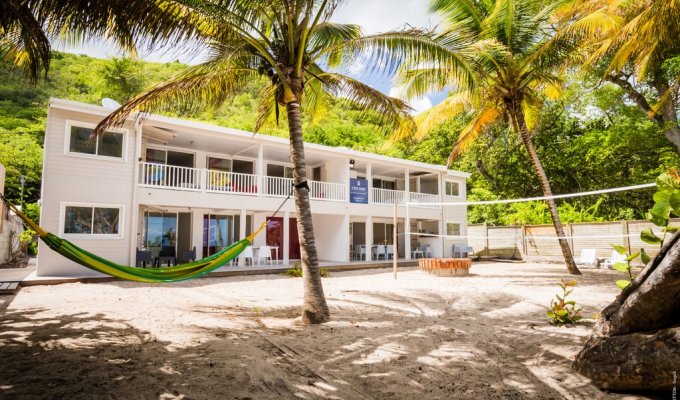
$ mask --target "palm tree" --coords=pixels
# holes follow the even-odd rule
[[[165,2],[179,9],[179,18],[185,18],[199,24],[210,50],[210,57],[206,62],[189,68],[185,73],[140,95],[118,109],[100,123],[94,134],[109,126],[122,124],[132,113],[156,111],[180,107],[185,110],[219,105],[254,82],[260,85],[259,116],[254,130],[259,130],[266,121],[279,117],[279,108],[285,108],[290,136],[290,157],[293,167],[295,198],[304,283],[303,323],[320,323],[329,320],[329,312],[323,292],[314,237],[308,190],[302,132],[302,112],[313,113],[316,108],[334,98],[357,104],[365,110],[374,111],[386,130],[392,130],[409,119],[411,109],[406,102],[386,96],[375,89],[355,79],[328,69],[341,66],[361,56],[371,70],[392,72],[402,60],[425,54],[431,59],[436,59],[441,46],[424,33],[411,29],[367,36],[362,36],[359,26],[334,23],[329,20],[341,0],[221,0],[209,1],[173,0]]]
[[[606,0],[580,0],[568,3],[558,15],[561,19],[561,28],[555,38],[581,42],[587,56],[580,60],[586,70],[595,70],[607,81],[619,86],[626,94],[648,117],[662,128],[666,137],[680,154],[680,137],[678,91],[680,87],[680,72],[669,70],[665,63],[680,56],[680,5],[677,1],[655,0],[614,1]]]
[[[170,42],[180,41],[195,38],[196,26],[182,22],[174,8],[164,6],[163,1],[133,0],[3,0],[0,4],[0,59],[22,70],[29,81],[34,82],[48,72],[52,47],[50,42],[59,39],[70,41],[80,41],[93,38],[102,38],[114,42],[129,54],[134,55],[139,45],[154,46],[163,46]]]
[[[418,135],[422,136],[434,126],[456,115],[470,111],[475,115],[469,125],[463,129],[449,157],[449,164],[491,125],[506,122],[519,136],[526,149],[545,196],[552,196],[550,183],[533,145],[532,138],[545,97],[559,94],[562,80],[552,71],[569,49],[569,42],[555,42],[545,46],[549,36],[547,20],[557,3],[553,1],[537,0],[510,1],[500,0],[476,1],[445,0],[432,0],[429,10],[441,14],[445,30],[434,39],[448,48],[451,54],[448,60],[457,60],[456,64],[442,63],[413,63],[399,74],[406,97],[417,97],[433,91],[450,90],[453,94],[427,113],[417,117]],[[568,271],[573,274],[581,274],[574,262],[554,200],[550,198],[547,202]]]

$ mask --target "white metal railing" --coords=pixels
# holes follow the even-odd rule
[[[263,194],[271,196],[284,197],[288,196],[291,192],[292,187],[293,183],[293,179],[289,178],[274,177],[270,176],[266,176],[264,179],[264,183]]]
[[[403,203],[404,199],[405,192],[403,191],[394,190],[377,188],[373,188],[372,193],[372,203],[377,204],[383,204],[388,205],[399,204]]]
[[[140,164],[140,171],[139,182],[142,186],[177,189],[195,191],[201,190],[201,170],[193,168],[143,162],[142,162]]]
[[[441,201],[438,195],[421,193],[417,193],[411,192],[409,195],[409,203],[440,203]],[[422,206],[415,204],[411,204],[416,207],[431,208],[440,208],[436,205],[422,205]]]
[[[310,198],[318,200],[339,201],[347,201],[348,185],[337,183],[314,181],[309,181],[310,193]]]
[[[258,194],[258,180],[256,175],[229,172],[214,170],[207,170],[206,190],[213,192],[247,194]]]

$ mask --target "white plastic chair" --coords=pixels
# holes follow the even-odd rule
[[[356,259],[361,260],[366,260],[366,249],[365,245],[360,245],[356,247],[355,253]]]
[[[272,250],[270,246],[261,246],[259,249],[258,254],[258,258],[257,265],[261,264],[262,260],[267,261],[268,259],[271,266],[273,263],[271,252]]]
[[[609,269],[613,268],[613,265],[619,262],[623,262],[625,261],[627,257],[625,254],[621,254],[616,251],[613,251],[611,256],[610,258],[605,260],[603,266],[604,269]]]
[[[430,245],[424,245],[422,250],[424,254],[424,257],[429,258],[433,257],[432,256],[431,248]]]
[[[380,260],[381,255],[384,260],[386,258],[385,245],[378,245],[372,248],[372,258],[376,260]]]
[[[418,258],[418,254],[422,259],[424,254],[419,245],[413,250],[411,252],[411,257],[412,259],[416,259]]]
[[[254,263],[254,259],[253,250],[252,246],[247,246],[241,254],[241,258],[243,259],[245,265],[247,265],[247,262],[249,258],[252,266]]]
[[[580,265],[584,265],[595,266],[597,261],[596,256],[596,249],[582,249],[579,257],[576,261],[576,264]]]
[[[394,246],[392,245],[387,245],[386,248],[385,252],[386,256],[387,259],[391,259],[394,258]]]

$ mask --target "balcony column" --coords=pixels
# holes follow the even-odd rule
[[[372,172],[372,164],[368,161],[366,168],[366,177],[368,185],[368,203],[371,204],[373,203],[373,193]]]
[[[373,234],[373,227],[372,216],[368,215],[366,218],[365,228],[366,232],[365,231],[366,247],[366,261],[372,260],[372,256]]]
[[[409,206],[407,204],[405,209],[404,224],[404,229],[405,233],[404,242],[404,255],[406,260],[411,260],[411,235],[409,210]],[[405,182],[404,187],[404,203],[406,204],[410,201],[410,170],[406,169],[404,172],[404,178]]]
[[[192,221],[191,223],[192,227],[192,234],[191,232],[192,240],[192,247],[195,246],[196,248],[196,260],[207,257],[207,254],[203,254],[204,225],[203,210],[190,209]]]
[[[443,203],[445,190],[443,177],[443,173],[437,174],[438,182],[438,197],[440,202]],[[439,234],[442,235],[446,235],[445,228],[445,220],[446,216],[445,211],[445,207],[442,205],[440,209]],[[442,248],[442,257],[446,257],[446,238],[442,236],[441,238]]]
[[[284,265],[288,265],[290,261],[289,245],[290,241],[289,234],[290,236],[290,213],[285,210],[283,218],[283,224],[282,247],[279,251],[282,256]]]
[[[263,191],[264,183],[263,179],[264,171],[264,147],[262,143],[259,143],[258,150],[258,154],[256,170],[257,191],[258,195],[262,195]]]
[[[240,213],[239,230],[239,236],[238,240],[243,240],[246,236],[246,226],[247,214],[245,209],[241,209]],[[241,256],[238,261],[238,266],[245,266],[245,258]]]
[[[135,265],[136,261],[136,249],[139,244],[139,237],[140,233],[139,226],[140,215],[138,201],[138,194],[141,174],[140,169],[140,164],[143,160],[142,155],[142,126],[141,122],[137,121],[134,126],[134,130],[135,148],[134,153],[135,157],[134,162],[133,183],[131,198],[132,207],[131,207],[129,260],[129,265]]]

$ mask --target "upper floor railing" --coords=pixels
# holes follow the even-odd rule
[[[144,162],[140,162],[139,176],[138,180],[139,186],[187,191],[203,191],[217,193],[248,195],[260,195],[278,197],[285,197],[290,194],[293,183],[291,178],[264,176],[260,178],[256,175],[176,166]],[[371,204],[378,204],[389,205],[409,203],[438,203],[440,199],[438,195],[418,193],[407,193],[403,191],[373,188]],[[349,202],[349,185],[340,183],[309,181],[310,199],[319,200],[345,202]],[[437,208],[437,206],[428,205],[421,207]],[[413,204],[416,208],[420,206]]]

